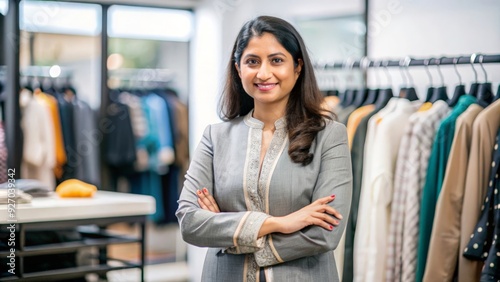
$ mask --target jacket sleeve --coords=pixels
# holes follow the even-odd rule
[[[268,266],[303,257],[315,255],[336,249],[344,231],[349,213],[352,195],[352,175],[351,162],[347,139],[347,135],[345,126],[337,122],[327,125],[328,130],[325,134],[325,140],[322,141],[323,148],[320,156],[314,157],[321,157],[321,169],[314,188],[312,201],[329,195],[336,194],[336,199],[329,204],[342,214],[343,218],[338,226],[334,227],[333,231],[327,230],[319,226],[313,225],[291,234],[273,233],[267,236],[264,247],[260,250],[254,253],[256,261],[260,267]]]
[[[201,209],[197,202],[196,190],[205,187],[213,194],[214,187],[213,170],[213,151],[211,131],[211,127],[209,125],[205,130],[201,141],[194,154],[189,168],[186,175],[186,180],[178,202],[179,206],[176,215],[179,221],[181,232],[184,240],[188,243],[202,247],[211,247],[227,249],[234,253],[249,253],[254,252],[262,248],[266,237],[257,238],[258,233],[264,221],[270,216],[261,212],[245,211],[247,212],[224,212],[216,213]]]

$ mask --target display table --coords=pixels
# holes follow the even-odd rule
[[[6,228],[15,224],[16,229],[15,264],[16,276],[0,278],[0,281],[52,281],[77,277],[81,277],[88,273],[96,273],[103,276],[107,271],[131,268],[140,268],[142,281],[144,281],[145,241],[145,225],[147,216],[155,212],[155,199],[150,196],[103,191],[99,191],[91,198],[60,198],[56,195],[45,198],[34,198],[30,204],[17,204],[15,208],[16,220],[11,222],[7,205],[0,205],[0,220],[1,230],[5,232]],[[87,247],[99,247],[99,264],[37,272],[23,273],[23,258],[29,256],[57,254],[74,252]],[[67,229],[77,228],[83,240],[70,242],[29,246],[25,246],[26,238],[26,231]],[[106,247],[111,244],[123,244],[126,243],[140,243],[141,262],[135,263],[107,257]],[[140,237],[135,237],[111,234],[105,230],[108,225],[123,222],[139,224],[141,232]],[[11,254],[10,249],[0,249],[0,258],[6,258]],[[110,264],[111,260],[119,262]]]

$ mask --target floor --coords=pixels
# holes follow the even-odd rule
[[[173,262],[171,263],[157,264],[151,265],[147,265],[145,269],[145,281],[150,282],[188,282],[188,270],[187,263],[183,262]],[[135,282],[140,281],[140,271],[137,269],[129,269],[127,270],[113,271],[108,273],[107,277],[109,282]]]

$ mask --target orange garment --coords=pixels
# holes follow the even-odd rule
[[[363,106],[353,111],[350,115],[346,126],[347,128],[348,140],[349,148],[353,147],[352,146],[353,139],[357,128],[362,119],[370,113],[375,109],[375,105],[371,104],[369,105]]]
[[[418,112],[424,112],[428,110],[432,107],[432,103],[428,102],[426,102],[419,108]]]
[[[62,129],[59,112],[57,101],[55,98],[45,93],[36,91],[35,96],[37,100],[48,107],[53,123],[54,132],[56,165],[55,163],[54,172],[56,178],[61,179],[63,172],[63,165],[67,162],[67,157],[65,151],[64,142],[62,133]]]
[[[97,190],[97,187],[94,185],[86,183],[77,179],[68,179],[59,184],[56,188],[56,193],[61,197],[92,197]]]
[[[335,96],[325,96],[323,101],[322,106],[323,108],[333,112],[340,101],[339,97]]]

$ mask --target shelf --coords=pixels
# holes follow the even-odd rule
[[[140,268],[140,265],[136,264],[129,264],[121,266],[112,266],[105,264],[89,266],[81,266],[73,268],[65,269],[61,269],[29,273],[25,273],[22,278],[17,277],[19,276],[1,277],[0,281],[50,281],[55,281],[63,279],[75,278],[82,277],[87,274],[91,273],[95,273],[100,275],[105,274],[110,271],[127,269],[136,268]]]
[[[27,257],[27,256],[31,256],[66,253],[77,251],[79,249],[85,247],[106,247],[107,245],[133,243],[140,243],[140,239],[132,237],[120,235],[113,235],[108,232],[80,232],[84,237],[83,239],[78,241],[58,243],[29,246],[24,247],[24,250],[20,250],[16,249],[16,255]],[[9,250],[4,249],[0,251],[0,257],[4,257],[10,254]]]

